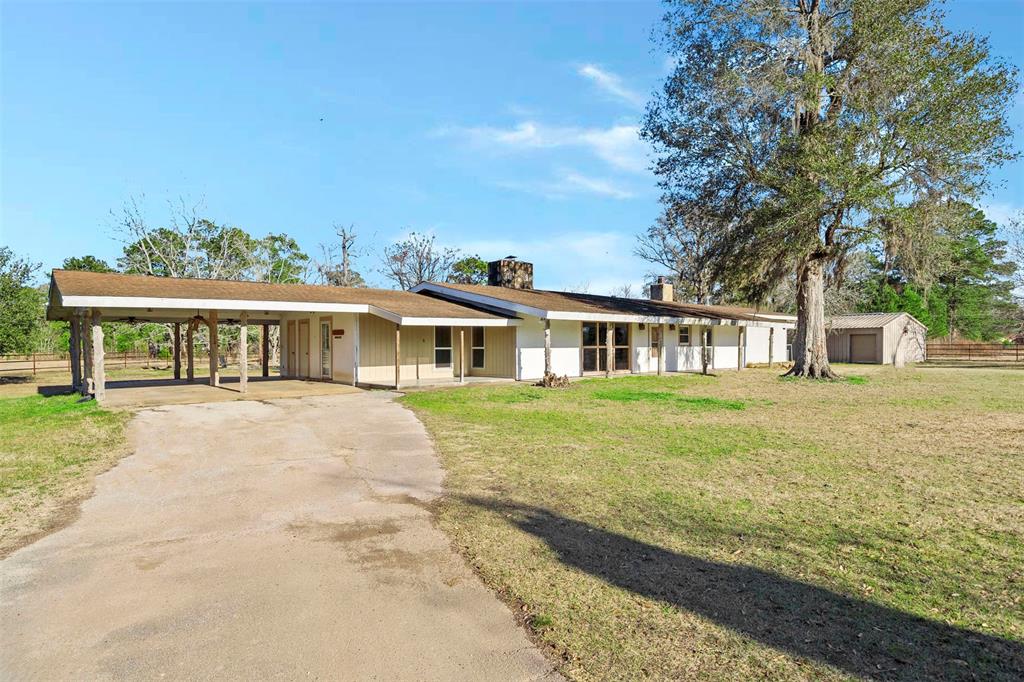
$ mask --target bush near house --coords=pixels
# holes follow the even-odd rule
[[[901,369],[861,366],[856,381],[810,383],[779,380],[778,370],[750,370],[713,377],[685,376],[585,380],[560,391],[518,385],[413,393],[402,399],[427,423],[447,470],[448,497],[440,506],[440,522],[484,580],[508,600],[572,679],[1019,679],[1024,668],[1024,398],[1021,370]]]

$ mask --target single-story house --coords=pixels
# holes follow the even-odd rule
[[[907,312],[888,313],[871,313],[844,315],[831,318],[827,324],[827,349],[830,362],[840,362],[882,364],[890,364],[900,367],[908,363],[923,362],[926,358],[927,327]]]
[[[753,363],[781,362],[786,359],[785,330],[793,327],[795,317],[746,308],[678,303],[672,300],[671,285],[663,280],[652,286],[649,300],[532,289],[532,265],[511,258],[490,263],[490,285],[424,283],[409,291],[175,278],[53,270],[47,319],[71,322],[73,380],[75,385],[102,398],[104,385],[101,321],[156,322],[172,323],[175,348],[181,349],[183,325],[189,378],[192,374],[192,336],[199,324],[208,327],[215,340],[219,324],[236,324],[244,336],[251,325],[267,326],[280,325],[281,376],[342,382],[363,386],[399,387],[414,382],[453,381],[475,376],[537,381],[547,372],[571,376],[694,371],[700,369],[703,350],[712,369],[738,369]],[[240,344],[241,391],[246,388],[245,344]],[[217,361],[210,359],[210,383],[219,383]],[[179,352],[175,352],[175,377],[180,377]]]

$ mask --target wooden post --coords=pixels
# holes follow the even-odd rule
[[[395,356],[394,360],[395,368],[395,390],[400,390],[400,366],[401,368],[400,360],[401,356],[400,343],[400,324],[395,324]]]
[[[93,337],[90,332],[86,317],[87,313],[81,313],[79,319],[83,348],[83,374],[81,386],[81,392],[83,396],[90,395],[89,380],[93,375]]]
[[[737,371],[740,371],[743,367],[743,358],[745,327],[739,325],[738,330],[737,362]]]
[[[181,379],[181,322],[174,322],[173,345],[173,377],[176,381]]]
[[[552,373],[551,333],[550,323],[550,319],[544,319],[544,372],[546,376]]]
[[[209,329],[209,344],[210,348],[209,367],[210,372],[209,381],[210,386],[219,387],[219,363],[218,312],[215,310],[209,310],[207,322]]]
[[[773,363],[773,355],[774,337],[775,327],[773,326],[769,328],[769,340],[768,351],[769,349],[768,367],[772,369]]]
[[[459,379],[460,383],[465,383],[465,364],[464,341],[464,328],[460,328],[460,357],[459,368],[460,366],[459,375],[460,373]]]
[[[196,326],[195,320],[190,320],[186,328],[186,375],[188,383],[193,383],[195,378],[194,371],[194,333]]]
[[[77,322],[77,318],[73,312],[69,322],[69,358],[70,366],[72,391],[77,391],[81,377],[79,335],[79,331]]]
[[[606,367],[605,374],[606,378],[610,378],[611,376],[614,359],[614,327],[612,323],[605,323],[606,337],[605,341],[606,359]],[[600,322],[598,327],[600,330]]]
[[[32,354],[32,372],[33,376],[35,376],[37,372],[36,365],[36,354],[34,351]]]
[[[700,326],[701,342],[701,358],[702,374],[707,375],[708,371],[708,362],[707,331],[707,327],[703,325]]]
[[[269,377],[269,323],[263,323],[262,328],[262,377]]]
[[[92,310],[92,335],[93,357],[92,363],[94,396],[97,401],[102,401],[105,397],[105,370],[104,361],[103,330],[101,324],[101,316],[99,310]]]
[[[239,336],[238,358],[240,382],[240,393],[247,393],[248,369],[247,340],[248,318],[248,313],[244,311],[240,313]]]

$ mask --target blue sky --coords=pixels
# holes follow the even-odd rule
[[[143,204],[150,223],[166,221],[168,198],[205,198],[207,216],[260,234],[287,231],[310,253],[331,236],[331,223],[355,224],[365,247],[376,249],[412,230],[433,232],[440,242],[491,258],[514,254],[536,263],[536,285],[551,288],[581,288],[600,294],[622,284],[640,285],[651,268],[631,254],[636,236],[658,216],[658,196],[645,148],[634,135],[644,102],[666,73],[665,60],[649,40],[663,10],[657,3],[325,4],[63,4],[2,2],[0,17],[0,242],[52,268],[69,255],[93,254],[114,261],[121,247],[112,237],[110,213],[130,196],[146,195]],[[990,35],[994,53],[1024,66],[1024,1],[959,0],[949,4],[950,26]],[[1000,220],[1024,206],[1024,162],[996,172],[998,188],[984,201],[991,217]],[[1020,149],[1024,147],[1024,98],[1019,98],[1012,117]],[[371,283],[383,284],[370,253],[359,264]]]

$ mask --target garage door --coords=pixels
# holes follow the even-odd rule
[[[850,337],[850,361],[854,363],[877,363],[876,344],[876,334],[852,334]]]

